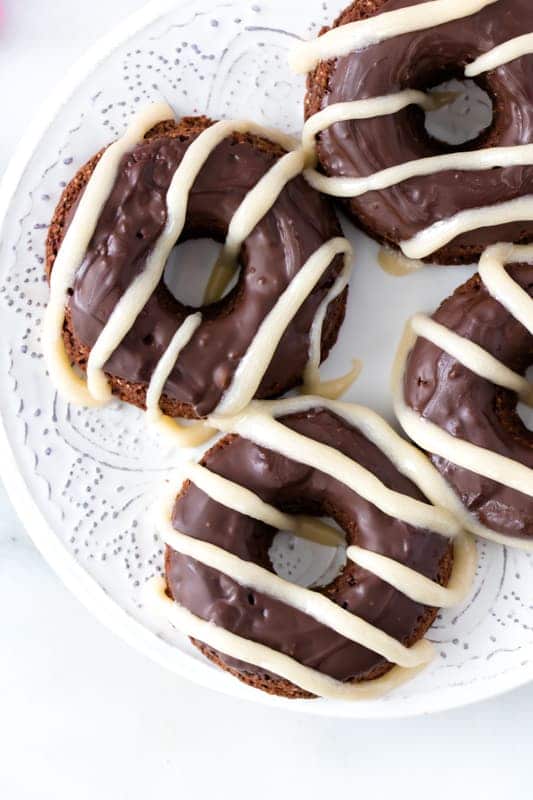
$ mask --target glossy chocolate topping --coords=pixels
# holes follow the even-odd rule
[[[441,535],[412,527],[388,516],[342,484],[320,472],[235,436],[229,436],[214,446],[202,462],[211,470],[253,491],[265,501],[287,512],[301,512],[334,518],[346,533],[347,541],[393,558],[434,580],[447,581],[450,567],[450,545]],[[382,657],[350,641],[306,615],[272,598],[240,586],[224,575],[168,548],[166,562],[167,583],[174,599],[197,615],[239,635],[264,644],[293,657],[302,663],[341,680],[360,677],[385,663]],[[421,637],[433,618],[432,610],[410,600],[400,592],[370,573],[350,562],[334,582],[322,590],[330,599],[409,645]],[[276,532],[270,527],[216,503],[193,484],[187,484],[175,503],[173,525],[182,532],[213,543],[242,558],[272,570],[268,551]],[[417,488],[397,470],[380,450],[349,424],[327,410],[313,410],[280,419],[290,428],[315,440],[334,447],[372,471],[390,488],[419,499],[424,499]],[[265,671],[249,665],[244,665],[224,655],[223,662],[251,673]]]
[[[527,430],[515,412],[516,396],[479,377],[427,340],[419,338],[407,360],[404,382],[405,401],[423,417],[430,420],[455,436],[515,460],[533,468],[533,432]],[[432,318],[450,329],[478,344],[511,369],[523,373],[533,361],[533,336],[499,303],[491,296],[481,282],[476,277],[444,302]],[[533,498],[457,466],[441,458],[432,457],[436,466],[454,488],[467,508],[475,514],[483,524],[498,532],[520,537],[533,536]],[[507,269],[516,282],[533,296],[533,267],[529,265],[514,265]]]
[[[200,417],[214,410],[259,326],[298,271],[319,246],[341,231],[327,200],[311,189],[300,176],[291,181],[243,245],[241,256],[242,271],[237,287],[223,300],[203,309],[204,321],[181,353],[165,387],[165,395],[177,403],[188,405]],[[115,185],[107,202],[76,280],[69,306],[75,335],[83,345],[92,347],[120,297],[143,268],[148,255],[166,223],[166,193],[174,173],[194,136],[162,136],[142,143],[123,159]],[[184,231],[180,241],[203,236],[223,241],[230,221],[241,201],[279,157],[281,151],[270,145],[262,148],[243,136],[227,139],[214,150],[201,171],[190,194]],[[134,325],[105,367],[107,373],[133,383],[147,383],[176,330],[192,310],[176,301],[161,281]],[[294,384],[302,373],[308,357],[310,327],[319,305],[342,266],[342,257],[336,258],[287,329],[260,386],[259,396],[276,394]]]
[[[533,30],[533,4],[528,0],[501,0],[468,17],[440,26],[396,37],[331,62],[328,68],[328,86],[321,98],[322,108],[335,103],[385,95],[407,89],[428,89],[451,77],[461,78],[465,65],[502,42]],[[494,116],[492,127],[476,141],[458,148],[451,148],[429,137],[424,126],[424,111],[412,106],[396,114],[372,119],[337,123],[320,135],[318,149],[321,166],[331,176],[367,176],[382,169],[412,160],[457,150],[490,146],[520,145],[533,142],[533,57],[528,54],[476,80],[493,98]],[[369,193],[348,202],[351,211],[369,231],[394,244],[407,239],[434,223],[464,210],[490,205],[533,193],[533,167],[513,167],[486,171],[450,171],[412,179],[382,191]],[[500,241],[517,241],[533,238],[533,222],[529,221],[470,232],[455,239],[441,255],[458,258],[457,249],[474,248],[477,253],[487,245]],[[423,0],[376,0],[367,4],[359,0],[339,18],[341,22],[368,16],[375,10],[386,12],[413,5],[423,5]]]

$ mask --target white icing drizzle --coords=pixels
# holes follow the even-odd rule
[[[417,527],[426,528],[446,536],[459,532],[455,519],[445,511],[389,489],[371,472],[330,446],[314,441],[288,428],[274,419],[265,404],[253,401],[242,413],[231,418],[210,417],[211,424],[223,431],[236,433],[258,445],[274,450],[289,459],[296,454],[299,462],[318,470],[341,482],[385,513]],[[314,402],[315,407],[325,406],[324,402],[315,397]]]
[[[175,529],[170,520],[175,497],[173,492],[169,503],[164,505],[158,523],[158,528],[166,544],[176,551],[226,575],[242,586],[267,595],[306,614],[345,637],[381,655],[388,661],[407,668],[412,668],[427,662],[431,648],[425,647],[418,649],[405,647],[400,642],[354,614],[342,608],[322,594],[289,582],[270,571],[249,561],[244,560],[218,546],[184,534]]]
[[[410,258],[419,259],[429,256],[461,234],[481,228],[486,228],[508,223],[530,220],[533,218],[533,195],[526,195],[512,200],[489,206],[464,210],[449,218],[441,220],[421,231],[410,239],[399,243],[404,255]]]
[[[169,256],[183,230],[190,191],[200,171],[211,153],[221,142],[235,132],[265,135],[265,129],[249,121],[220,121],[204,130],[187,148],[179,165],[174,174],[166,196],[167,220],[164,230],[155,244],[142,271],[133,281],[119,300],[90,352],[87,367],[87,381],[90,394],[103,402],[109,395],[109,388],[103,367],[131,328],[160,281]],[[288,137],[277,133],[277,139],[286,142]]]
[[[163,615],[178,629],[186,635],[199,640],[211,647],[246,663],[251,663],[285,679],[314,695],[330,699],[355,701],[378,698],[415,676],[427,664],[411,669],[395,667],[382,677],[372,681],[361,683],[348,683],[341,682],[299,663],[294,659],[266,646],[241,637],[202,619],[167,597],[164,579],[156,579],[147,585],[146,600],[155,612]],[[413,646],[421,650],[421,645],[429,661],[428,642],[420,642]]]
[[[202,422],[194,422],[185,426],[162,412],[159,405],[165,384],[175,365],[180,353],[188,343],[202,322],[202,315],[198,312],[188,316],[176,332],[153,372],[146,395],[146,411],[148,423],[167,435],[180,446],[189,447],[195,447],[205,442],[217,432]]]
[[[322,302],[314,318],[310,333],[310,344],[308,361],[304,373],[301,392],[305,394],[312,394],[335,399],[344,394],[351,385],[357,380],[362,368],[362,362],[354,358],[352,368],[345,375],[338,378],[322,382],[320,378],[320,368],[322,337],[323,327],[330,303],[342,293],[348,284],[352,269],[351,259],[345,258],[344,267],[330,290]]]
[[[524,377],[513,371],[480,346],[466,338],[459,335],[426,315],[418,314],[411,318],[409,323],[413,332],[431,342],[457,360],[472,372],[492,383],[517,393],[523,402],[533,405],[533,387]]]
[[[480,276],[487,289],[494,298],[509,311],[512,316],[516,319],[533,335],[533,301],[529,294],[512,279],[505,269],[505,265],[511,263],[533,263],[533,245],[518,246],[510,244],[499,244],[490,247],[484,252],[480,260],[478,270]]]
[[[343,542],[344,538],[340,532],[316,518],[302,515],[293,515],[285,514],[264,501],[251,491],[221,476],[194,462],[189,462],[177,471],[185,479],[191,480],[195,485],[216,502],[226,507],[276,528],[294,533],[298,537],[303,538],[331,547],[336,547]]]
[[[503,65],[511,62],[525,55],[533,54],[533,33],[529,33],[511,39],[499,45],[483,54],[465,68],[465,77],[474,77]]]
[[[470,537],[460,534],[454,539],[454,562],[456,569],[448,587],[444,587],[424,577],[414,570],[389,558],[352,545],[346,550],[348,558],[394,586],[415,601],[429,606],[450,607],[460,602],[468,592],[476,562],[475,545]],[[314,529],[308,527],[313,518],[295,516],[284,514],[266,503],[249,490],[212,472],[197,464],[191,463],[185,467],[185,474],[192,482],[212,499],[226,507],[280,529],[291,531],[296,535],[331,546],[337,546],[343,539],[332,527],[323,524],[317,537]],[[192,538],[181,533],[176,537],[176,531],[170,522],[175,495],[173,491],[170,504],[166,504],[161,515],[160,528],[165,542],[174,549],[225,573],[240,583],[275,597],[303,610],[289,595],[293,592],[293,585],[284,580],[283,597],[273,593],[273,589],[267,585],[272,574],[265,570],[261,569],[259,582],[253,578],[253,572],[242,566],[242,561],[234,556],[227,561],[225,551],[211,545],[211,551],[216,551],[217,561],[205,559],[202,550],[206,542],[195,539],[183,549],[183,538]],[[312,613],[315,618],[326,625],[330,623]],[[274,576],[277,586],[282,579]],[[366,645],[379,652],[374,646]],[[328,536],[321,536],[324,530]]]
[[[312,254],[279,298],[273,308],[263,320],[246,353],[238,365],[231,384],[213,413],[213,416],[225,415],[230,416],[245,408],[254,396],[269,363],[289,322],[295,315],[335,257],[340,254],[344,254],[346,263],[353,252],[349,243],[345,238],[337,237],[325,243]]]
[[[378,263],[384,272],[395,277],[401,277],[406,276],[418,271],[426,266],[425,262],[408,259],[399,251],[384,246],[379,249],[378,254]]]
[[[302,132],[302,146],[308,162],[315,163],[315,137],[321,132],[336,123],[343,121],[362,119],[391,115],[410,105],[418,105],[426,110],[434,110],[442,105],[441,95],[437,93],[427,93],[409,89],[392,94],[348,102],[342,102],[330,105],[308,118],[304,125]]]
[[[158,123],[173,118],[173,111],[167,104],[159,103],[148,106],[134,116],[123,136],[107,148],[101,157],[79,201],[74,218],[66,233],[54,263],[50,279],[50,297],[44,318],[42,342],[48,370],[51,378],[60,393],[72,402],[89,406],[98,405],[99,401],[90,392],[85,382],[72,368],[65,349],[63,339],[63,326],[68,295],[94,232],[101,212],[112,189],[122,158],[132,147],[143,139],[145,134]]]
[[[448,586],[444,587],[400,563],[382,555],[353,545],[347,548],[346,555],[352,561],[385,581],[414,601],[425,605],[443,608],[449,608],[458,604],[464,600],[470,589],[477,562],[477,551],[472,538],[467,535],[461,535],[454,540],[454,568]]]
[[[411,161],[385,169],[364,177],[328,177],[314,169],[316,162],[315,136],[330,126],[341,121],[361,119],[395,113],[410,104],[418,104],[427,110],[450,100],[449,96],[406,90],[394,94],[334,104],[323,109],[308,119],[303,128],[302,143],[308,165],[304,175],[314,189],[337,197],[354,198],[371,191],[380,191],[413,178],[450,170],[485,170],[533,164],[533,144],[488,148],[476,151],[450,153]],[[294,71],[309,71],[321,60],[338,57],[398,35],[414,32],[475,14],[496,0],[483,0],[469,3],[462,0],[431,0],[425,3],[375,15],[369,18],[336,27],[314,40],[297,45],[290,58]],[[464,210],[447,219],[440,220],[399,245],[403,254],[414,262],[426,258],[461,234],[477,229],[513,222],[529,220],[533,215],[533,196],[525,196],[491,206]],[[510,40],[484,54],[465,68],[465,76],[474,76],[533,51],[533,34],[527,34]]]
[[[89,182],[56,260],[52,274],[51,294],[45,327],[45,349],[53,379],[72,401],[88,404],[103,403],[110,399],[111,393],[103,367],[129,331],[160,281],[170,252],[182,233],[190,191],[201,169],[214,149],[226,138],[237,132],[265,137],[291,151],[276,161],[240,204],[229,226],[227,238],[208,293],[222,290],[233,272],[236,259],[244,241],[271,207],[287,183],[303,170],[305,159],[303,149],[292,149],[297,145],[292,137],[247,121],[221,121],[204,130],[189,146],[173,176],[166,198],[167,218],[165,228],[153,248],[141,273],[135,278],[119,300],[91,350],[88,361],[86,383],[72,371],[62,342],[62,330],[67,293],[79,267],[115,179],[121,158],[156,122],[173,117],[171,109],[165,105],[151,106],[137,117],[121,139],[107,149]],[[350,245],[343,238],[336,238],[326,243],[309,258],[263,322],[237,369],[230,388],[219,404],[217,413],[234,413],[244,407],[256,390],[286,327],[337,254],[344,253],[346,265],[351,254]],[[155,370],[150,383],[147,399],[148,419],[166,431],[181,445],[194,446],[210,438],[214,431],[203,422],[184,426],[162,414],[159,403],[166,381],[174,368],[180,353],[190,340],[201,323],[201,315],[197,313],[189,316],[177,331]],[[313,325],[310,347],[312,359],[319,346],[325,312],[321,305],[318,324]],[[340,292],[347,283],[347,268],[333,287]],[[314,360],[307,374],[312,374],[318,390]],[[332,299],[337,295],[332,291],[328,296]]]
[[[526,494],[533,495],[533,469],[486,449],[461,440],[420,416],[405,403],[403,381],[407,358],[419,334],[450,354],[474,373],[496,384],[513,390],[527,402],[531,403],[531,385],[523,378],[510,370],[491,355],[473,343],[438,324],[418,315],[408,323],[396,355],[392,378],[395,412],[404,430],[419,446],[456,464]],[[533,263],[533,246],[501,243],[487,248],[479,261],[479,275],[489,293],[518,321],[533,335],[533,301],[527,292],[517,284],[505,269],[505,265],[511,263]],[[533,541],[497,533],[481,523],[467,510],[450,486],[448,496],[442,498],[442,504],[453,512],[467,530],[493,542],[533,552]]]
[[[422,418],[412,409],[406,405],[398,381],[395,381],[396,387],[394,399],[395,413],[407,435],[427,451],[438,455],[459,466],[523,493],[533,495],[533,470],[509,458],[453,436],[430,421]],[[414,333],[408,330],[400,345],[398,358],[401,365],[405,365],[405,360],[416,338]],[[396,374],[401,377],[402,369],[396,369]]]
[[[389,681],[372,681],[363,695],[358,692],[362,687],[333,680],[265,646],[246,640],[201,619],[169,599],[164,592],[164,582],[157,585],[158,608],[182,631],[231,656],[270,670],[306,690],[324,697],[344,696],[354,699],[360,696],[377,696],[385,687],[388,691],[398,679],[406,679],[430,659],[432,650],[428,642],[420,641],[412,648],[407,648],[375,627],[346,611],[319,593],[294,585],[265,569],[241,559],[219,547],[176,530],[171,521],[175,495],[174,491],[158,511],[159,527],[165,542],[175,550],[227,575],[241,585],[273,597],[305,613],[344,636],[374,651],[396,665],[389,675]],[[279,401],[256,402],[239,417],[222,420],[221,429],[234,431],[257,443],[291,458],[292,452],[297,453],[297,460],[329,474],[365,496],[358,486],[354,486],[353,475],[366,477],[370,474],[357,464],[331,448],[299,435],[297,443],[290,429],[274,421],[274,417],[317,408],[326,408],[357,427],[391,459],[397,468],[414,481],[428,497],[440,499],[448,490],[442,478],[423,455],[397,435],[377,414],[365,408],[312,397],[297,397]],[[447,511],[435,507],[433,516],[424,519],[424,525],[454,539],[454,566],[448,587],[443,587],[398,562],[354,546],[348,547],[347,556],[417,602],[431,606],[448,607],[464,598],[470,587],[476,564],[475,546]],[[307,535],[305,524],[301,527],[300,518],[284,514],[263,501],[249,490],[192,462],[184,466],[180,478],[186,477],[211,498],[229,508],[278,528],[292,531],[299,535]],[[380,481],[376,481],[370,501],[382,508],[384,495],[389,491]],[[394,515],[402,518],[402,494],[394,492],[396,504]],[[343,459],[341,475],[330,465],[336,452]],[[420,523],[419,510],[412,506],[409,510],[411,525]],[[415,501],[416,505],[431,509],[427,504]],[[276,428],[264,427],[269,420]],[[338,539],[333,531],[333,543],[338,544]]]
[[[498,0],[429,0],[428,2],[378,14],[369,18],[336,27],[314,40],[299,43],[290,53],[289,62],[292,69],[299,74],[312,70],[322,60],[326,60],[342,56],[403,34],[410,33],[431,28],[475,14]]]
[[[327,177],[314,170],[306,170],[305,176],[312,187],[319,191],[341,198],[357,197],[371,191],[379,191],[416,177],[426,176],[440,172],[455,170],[484,171],[499,167],[525,166],[533,164],[533,144],[517,145],[518,146],[486,148],[475,151],[457,152],[417,159],[379,171],[367,177]],[[445,223],[450,223],[455,217],[435,224],[441,226]],[[475,227],[485,227],[494,223],[489,222]],[[409,255],[402,242],[402,248],[405,254]],[[493,207],[500,210],[504,203]],[[431,255],[432,250],[423,255]],[[471,225],[468,217],[467,226]],[[467,227],[462,232],[472,229]],[[422,257],[420,253],[414,257]],[[469,212],[462,212],[463,216]]]

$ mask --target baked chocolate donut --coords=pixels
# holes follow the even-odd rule
[[[527,429],[515,410],[519,396],[531,404],[533,397],[530,384],[522,377],[533,361],[533,268],[532,263],[514,263],[518,258],[531,259],[531,249],[501,245],[489,249],[480,262],[480,271],[445,301],[431,318],[437,327],[426,318],[414,317],[397,361],[396,412],[407,433],[421,446],[430,452],[433,463],[449,483],[471,517],[471,530],[496,541],[530,548],[533,544],[533,433]]]
[[[323,303],[331,296],[317,346],[323,359],[334,343],[344,315],[347,290],[341,283],[344,259],[338,253],[349,250],[345,240],[338,240],[341,230],[329,201],[310,188],[297,171],[297,153],[289,174],[277,179],[277,196],[243,243],[239,258],[242,269],[236,286],[227,296],[198,310],[186,307],[171,295],[160,276],[153,291],[149,291],[122,338],[118,335],[102,369],[115,396],[144,408],[149,384],[179,329],[193,323],[160,381],[160,408],[170,417],[203,418],[218,407],[262,325],[321,246],[327,247],[318,278],[284,319],[272,359],[266,359],[257,393],[259,397],[275,396],[300,383],[309,357],[311,326]],[[80,266],[69,285],[63,337],[70,360],[84,371],[90,354],[134,283],[148,271],[147,266],[171,222],[167,207],[174,179],[194,143],[215,131],[217,126],[203,116],[159,123],[121,156],[106,200]],[[268,178],[287,153],[278,143],[247,132],[233,133],[229,123],[217,123],[226,127],[227,132],[211,143],[199,160],[200,168],[191,185],[179,241],[206,236],[223,243],[237,210],[259,182]],[[67,186],[54,215],[47,240],[46,269],[53,282],[56,257],[72,225],[102,153],[98,154],[85,165]],[[337,244],[328,258],[327,245],[331,241]],[[177,180],[176,193],[188,191]]]
[[[308,398],[269,403],[254,403],[243,417],[225,425],[234,432],[219,440],[190,471],[177,498],[172,495],[161,530],[167,545],[165,564],[166,582],[159,598],[164,613],[193,638],[193,642],[211,660],[251,686],[286,697],[308,697],[314,694],[337,696],[346,685],[376,680],[375,689],[366,684],[362,692],[382,691],[398,681],[399,668],[385,678],[399,646],[406,666],[415,666],[417,648],[423,648],[419,664],[427,660],[426,642],[419,642],[438,612],[428,600],[456,603],[469,587],[474,559],[471,543],[461,542],[466,551],[454,550],[449,539],[457,525],[453,515],[429,505],[419,486],[438,494],[441,480],[422,454],[397,436],[375,413],[360,407]],[[276,576],[268,553],[277,528],[296,530],[292,523],[300,514],[333,518],[346,534],[348,562],[336,579],[323,589],[313,591],[298,588]],[[313,600],[325,601],[328,610],[342,615],[340,628],[328,617],[314,616]],[[377,635],[376,646],[383,632],[391,638],[381,655],[367,645]],[[408,574],[405,585],[388,569],[399,563]],[[372,630],[353,635],[344,625],[361,623]],[[422,581],[425,603],[409,583]],[[454,588],[446,589],[456,555]],[[251,644],[251,662],[241,656],[246,643]],[[401,461],[412,466],[410,477],[397,466]],[[346,695],[353,700],[362,689],[351,686]],[[287,596],[287,589],[305,594],[298,605],[298,594]],[[422,513],[415,524],[404,519]],[[277,657],[287,672],[277,672]],[[267,669],[261,660],[267,648]]]
[[[328,54],[309,74],[305,108],[306,119],[335,104],[396,95],[406,98],[395,108],[393,103],[386,112],[369,111],[370,118],[349,119],[331,124],[317,135],[316,152],[324,175],[335,177],[365,177],[400,164],[464,151],[473,154],[463,161],[442,162],[438,171],[430,164],[426,173],[406,179],[397,176],[390,185],[351,198],[344,193],[346,209],[353,220],[375,239],[396,248],[442,220],[449,220],[466,211],[515,204],[493,221],[471,219],[465,227],[450,232],[451,239],[433,243],[438,248],[431,254],[431,246],[404,253],[412,258],[428,258],[437,263],[467,263],[477,260],[484,248],[499,241],[528,242],[533,238],[532,212],[523,214],[516,204],[517,199],[533,194],[533,171],[531,154],[493,152],[492,169],[473,165],[478,157],[480,165],[489,148],[514,147],[533,143],[533,57],[529,56],[532,46],[519,40],[506,52],[495,51],[493,60],[479,57],[533,29],[533,5],[527,0],[502,0],[498,2],[427,3],[422,0],[354,0],[333,23],[333,30],[357,21],[377,22],[382,15],[416,7],[412,20],[398,27],[406,32],[386,38],[374,29],[360,32],[353,32],[353,51],[335,57],[333,39]],[[493,105],[493,123],[477,139],[455,149],[430,137],[424,126],[423,96],[409,99],[408,92],[423,92],[449,79],[465,77],[470,76],[490,95]],[[437,14],[452,20],[438,24]],[[484,150],[484,156],[473,156],[474,150]],[[307,69],[303,59],[299,69]],[[315,62],[309,58],[307,68]]]

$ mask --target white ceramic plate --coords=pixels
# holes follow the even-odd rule
[[[43,253],[47,224],[65,183],[88,157],[121,132],[128,117],[140,104],[165,97],[179,114],[205,113],[213,117],[252,117],[263,123],[297,133],[301,123],[304,80],[291,75],[287,66],[287,50],[298,36],[310,37],[335,16],[343,3],[309,0],[304,4],[289,4],[281,0],[257,3],[193,1],[152,3],[103,40],[73,69],[25,138],[6,175],[0,199],[0,291],[2,347],[0,355],[2,438],[0,449],[3,476],[13,500],[35,543],[75,594],[107,625],[155,660],[179,674],[229,694],[310,713],[351,717],[398,717],[445,709],[492,696],[533,678],[533,567],[531,556],[482,543],[475,591],[464,607],[440,615],[428,637],[436,643],[437,659],[420,677],[383,699],[375,702],[287,701],[250,689],[204,660],[186,639],[149,613],[142,602],[142,584],[161,568],[162,550],[150,513],[153,498],[181,455],[146,430],[142,412],[118,403],[99,411],[73,408],[57,397],[45,373],[39,331],[48,289],[43,277]],[[391,418],[388,378],[394,349],[408,314],[433,309],[473,268],[431,269],[400,279],[383,274],[376,264],[377,246],[346,224],[346,232],[355,244],[356,262],[347,317],[339,342],[323,371],[327,377],[340,373],[353,355],[365,360],[364,372],[348,398],[364,403]]]

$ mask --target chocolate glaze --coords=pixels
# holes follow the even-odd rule
[[[404,382],[405,401],[418,413],[455,436],[515,460],[533,469],[533,433],[527,430],[515,412],[516,396],[477,376],[440,349],[423,338],[418,338],[407,360]],[[533,361],[533,336],[492,297],[477,276],[442,304],[432,318],[448,328],[478,344],[513,370],[523,373]],[[483,524],[501,533],[521,537],[533,536],[533,498],[461,468],[441,458],[433,456],[432,461],[454,488],[467,508],[475,514]],[[533,267],[529,265],[513,265],[508,270],[518,284],[533,296]]]
[[[450,560],[450,543],[440,535],[412,527],[383,513],[342,484],[325,474],[235,436],[226,437],[207,453],[202,462],[211,470],[253,491],[265,501],[287,512],[301,512],[332,517],[346,532],[347,540],[400,561],[432,579],[447,583]],[[173,598],[197,615],[244,637],[267,645],[293,657],[302,663],[341,680],[361,677],[386,662],[380,656],[348,640],[304,614],[263,594],[251,591],[218,572],[167,548],[166,571],[168,585]],[[375,576],[350,562],[335,581],[321,591],[332,600],[397,638],[409,644],[421,637],[433,618],[431,610],[412,601]],[[270,527],[216,503],[189,482],[176,500],[172,523],[180,531],[220,546],[240,557],[272,570],[268,553],[275,531]],[[422,500],[418,489],[394,467],[385,455],[352,426],[327,410],[314,410],[280,419],[293,430],[338,449],[376,474],[388,487]],[[244,665],[224,655],[223,663],[252,673],[261,671],[250,665]]]
[[[273,206],[244,243],[241,256],[242,271],[238,285],[225,299],[204,309],[204,320],[182,353],[165,387],[165,396],[192,408],[197,415],[205,416],[215,408],[263,319],[310,255],[323,243],[341,232],[329,202],[312,190],[300,176],[287,185]],[[142,143],[123,159],[115,185],[106,204],[76,280],[70,303],[71,319],[76,336],[84,346],[92,347],[123,292],[143,269],[147,256],[166,224],[166,195],[172,176],[195,135],[165,136]],[[191,191],[184,230],[180,241],[204,236],[223,241],[233,214],[246,195],[283,152],[272,146],[258,147],[250,137],[227,138],[214,150],[201,171]],[[156,365],[180,324],[192,309],[177,302],[161,282],[125,338],[104,367],[114,377],[135,383],[148,383]],[[287,329],[260,386],[258,396],[272,395],[287,387],[288,377],[301,375],[307,360],[310,328],[319,305],[343,264],[340,256],[331,265]]]
[[[509,39],[533,30],[533,6],[529,0],[502,0],[473,15],[457,21],[411,34],[399,36],[328,63],[328,87],[321,96],[322,108],[335,103],[384,95],[409,88],[428,89],[451,77],[461,77],[465,66],[483,53]],[[382,169],[412,160],[456,150],[493,146],[519,145],[533,142],[533,56],[524,56],[478,79],[478,83],[493,97],[494,117],[492,127],[475,141],[452,149],[430,137],[424,128],[424,112],[414,106],[392,115],[372,119],[337,123],[319,135],[318,154],[323,170],[330,176],[367,176]],[[450,171],[412,179],[382,191],[369,193],[348,201],[349,210],[374,236],[394,244],[411,237],[428,226],[463,210],[499,203],[533,192],[533,167],[513,167],[486,171]],[[490,244],[500,241],[517,241],[533,238],[533,221],[472,231],[457,238],[439,253],[445,259],[460,260],[460,250],[471,256]],[[367,4],[360,0],[348,8],[336,24],[418,4],[424,0],[375,0]],[[311,78],[310,93],[316,90]]]

